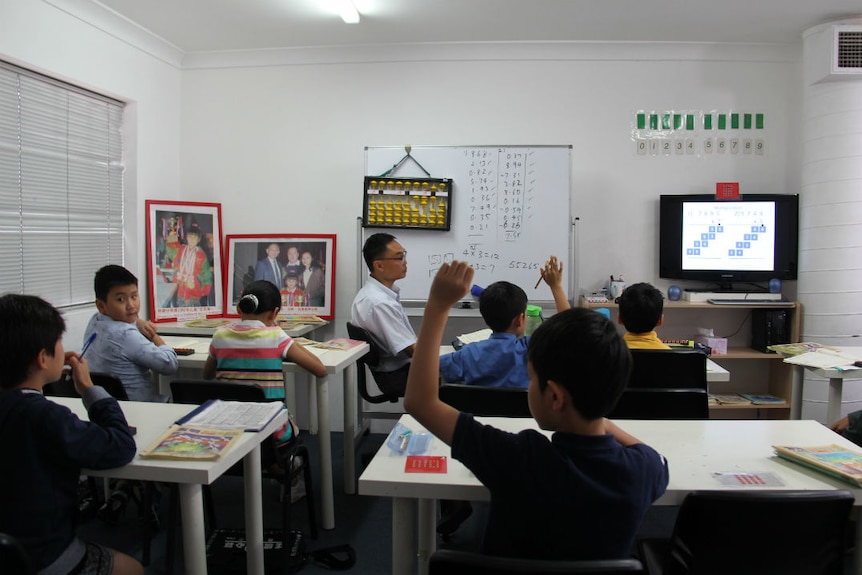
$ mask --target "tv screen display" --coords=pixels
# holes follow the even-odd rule
[[[660,199],[659,276],[665,279],[694,280],[717,284],[718,289],[734,289],[733,283],[767,282],[771,279],[792,280],[797,279],[798,235],[798,195],[756,194],[733,200],[718,200],[712,195],[662,195]]]

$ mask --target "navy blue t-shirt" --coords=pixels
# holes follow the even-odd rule
[[[452,456],[468,467],[491,492],[491,502],[482,551],[492,555],[529,558],[582,560],[628,558],[643,515],[653,502],[664,493],[668,483],[667,461],[650,447],[643,444],[624,447],[611,435],[592,436],[555,432],[551,439],[532,429],[513,434],[476,422],[471,414],[461,413],[453,436]]]

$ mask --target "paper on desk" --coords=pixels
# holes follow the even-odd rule
[[[479,330],[474,332],[459,335],[457,339],[465,344],[478,342],[486,340],[490,337],[492,333],[491,329],[486,328],[486,329]]]
[[[767,487],[784,486],[785,484],[778,475],[772,472],[716,472],[714,475],[722,485],[732,487]]]
[[[259,431],[264,428],[285,408],[282,402],[247,402],[210,400],[177,421],[178,424],[195,425],[213,428],[224,428],[228,429],[237,428],[249,431]]]
[[[839,367],[849,367],[858,359],[852,355],[823,348],[822,348],[787,358],[783,361],[786,363],[815,368],[829,369]]]

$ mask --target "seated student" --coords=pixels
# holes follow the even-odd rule
[[[527,296],[523,289],[507,281],[497,281],[486,287],[479,297],[480,312],[486,324],[493,332],[487,340],[466,345],[460,350],[440,357],[440,373],[447,382],[463,382],[470,385],[501,387],[527,388],[529,381],[527,370],[527,349],[530,337],[525,337]],[[557,305],[557,313],[570,307],[562,288],[562,264],[552,255],[541,272],[542,279],[550,286]]]
[[[87,357],[92,371],[110,373],[120,378],[130,400],[139,401],[164,402],[168,398],[159,394],[151,372],[170,376],[177,372],[178,364],[176,353],[157,333],[153,324],[139,318],[140,302],[137,278],[123,266],[107,265],[97,271],[94,279],[97,313],[91,318],[84,335],[85,341],[93,332],[98,335],[88,350]]]
[[[631,355],[612,324],[597,312],[581,308],[566,310],[544,321],[532,336],[528,347],[529,407],[540,428],[555,432],[551,438],[531,429],[512,434],[475,421],[471,414],[460,413],[438,397],[439,347],[450,308],[470,289],[474,272],[465,262],[443,263],[432,284],[406,387],[405,407],[419,423],[452,448],[452,456],[469,468],[492,493],[482,552],[493,555],[549,559],[608,559],[629,557],[635,535],[644,513],[668,486],[668,467],[663,457],[604,417],[614,406],[627,383],[631,367]]]
[[[833,431],[840,434],[858,445],[862,446],[862,409],[851,413],[834,423],[830,428]]]
[[[626,288],[618,299],[619,308],[618,322],[625,327],[627,332],[624,336],[624,340],[630,349],[670,349],[670,347],[658,338],[655,328],[663,324],[663,296],[660,291],[648,283],[636,283]]]
[[[381,350],[380,364],[374,375],[375,382],[384,394],[403,396],[416,337],[405,311],[400,302],[399,289],[394,282],[405,277],[407,272],[406,249],[389,233],[376,233],[368,237],[363,247],[363,257],[370,272],[370,276],[354,298],[351,310],[351,323],[366,330]]]
[[[81,468],[106,469],[125,465],[135,457],[136,444],[120,406],[103,388],[93,385],[86,361],[73,352],[65,353],[61,340],[65,325],[59,312],[41,298],[24,295],[6,295],[0,298],[0,322],[5,327],[0,333],[0,457],[8,466],[0,476],[0,532],[11,534],[22,544],[34,568],[41,573],[143,574],[142,566],[129,556],[77,537],[75,532],[78,512],[77,487]],[[89,421],[82,421],[67,408],[42,396],[43,385],[60,379],[64,364],[70,365],[75,387],[88,411]]]

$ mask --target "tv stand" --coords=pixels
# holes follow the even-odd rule
[[[741,293],[745,294],[754,293],[769,293],[768,290],[762,289],[734,289],[731,284],[720,284],[712,288],[685,288],[685,292],[700,293]]]

